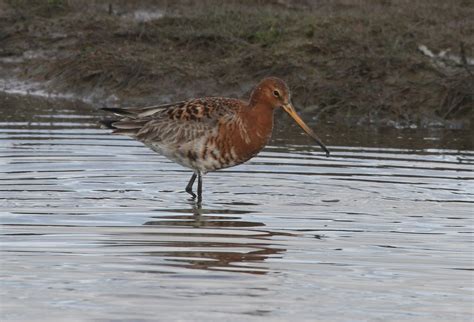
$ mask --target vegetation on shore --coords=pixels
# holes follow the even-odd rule
[[[474,53],[474,2],[467,0],[446,0],[392,1],[388,0],[250,1],[144,1],[130,2],[124,1],[10,0],[0,4],[0,73],[0,77],[15,76],[24,79],[46,82],[51,90],[74,92],[81,95],[99,94],[104,98],[113,94],[128,103],[142,104],[172,101],[194,96],[213,95],[244,96],[258,80],[267,75],[279,76],[288,82],[293,93],[294,105],[304,113],[320,119],[362,123],[421,124],[425,122],[452,120],[473,124],[474,104]]]

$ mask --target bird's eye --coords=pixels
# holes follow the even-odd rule
[[[280,97],[280,95],[279,91],[275,90],[274,89],[273,94],[275,97]]]

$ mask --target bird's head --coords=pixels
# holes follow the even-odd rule
[[[306,124],[297,113],[290,100],[291,95],[288,87],[284,81],[275,77],[269,77],[262,80],[254,89],[251,95],[250,104],[254,106],[262,104],[266,106],[269,106],[274,109],[281,108],[292,117],[299,126],[311,137],[315,140],[322,149],[326,152],[326,156],[329,156],[329,151],[319,138]]]

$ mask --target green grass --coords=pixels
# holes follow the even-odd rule
[[[132,100],[139,97],[182,99],[189,96],[226,94],[242,95],[263,76],[274,75],[286,79],[293,91],[294,103],[304,112],[320,118],[372,122],[387,120],[419,123],[425,118],[472,119],[473,109],[474,79],[466,67],[458,66],[442,69],[417,50],[421,43],[436,52],[448,49],[454,54],[459,54],[461,41],[465,44],[467,56],[474,57],[474,4],[469,1],[422,0],[318,1],[308,5],[306,1],[281,2],[265,1],[224,1],[176,2],[144,1],[145,5],[163,7],[167,13],[162,19],[140,22],[125,19],[123,14],[134,10],[133,5],[122,1],[110,1],[116,13],[110,16],[107,6],[99,1],[35,1],[28,6],[19,0],[10,2],[11,10],[4,23],[6,32],[4,52],[15,53],[25,49],[51,51],[48,59],[32,59],[24,64],[24,77],[48,80],[57,88],[87,92],[99,89]],[[66,33],[66,37],[57,37],[57,33]]]

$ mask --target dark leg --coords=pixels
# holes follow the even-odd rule
[[[198,172],[198,186],[197,190],[198,198],[198,203],[201,203],[202,199],[202,176],[200,172]]]
[[[202,206],[200,202],[196,202],[194,203],[193,204],[193,214],[194,222],[193,226],[196,228],[197,228],[201,227],[204,223],[202,215],[203,215]]]
[[[185,190],[186,190],[187,193],[191,194],[194,199],[196,196],[197,195],[193,193],[192,188],[194,183],[197,176],[196,172],[195,174],[194,172],[188,183]]]

